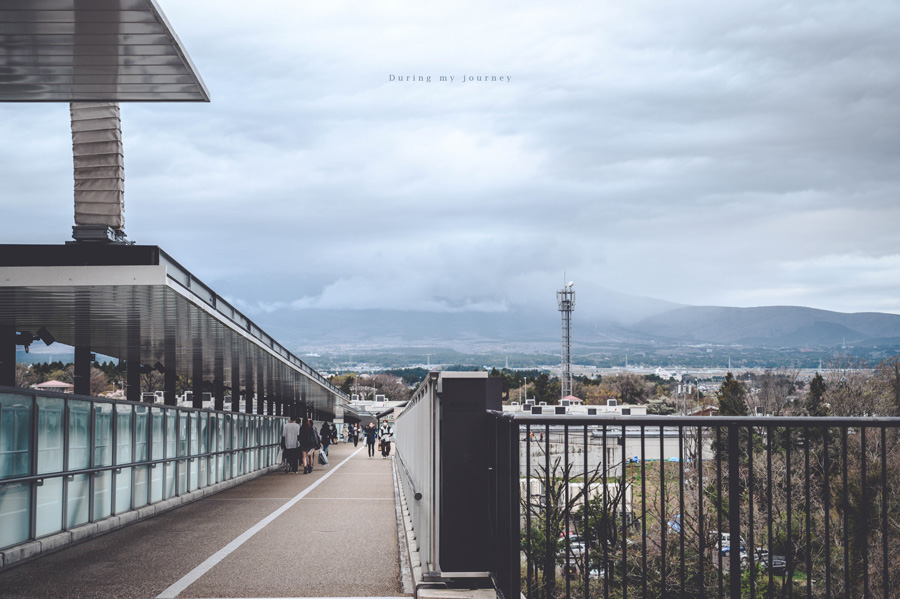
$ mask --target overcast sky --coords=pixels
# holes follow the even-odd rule
[[[900,35],[900,4],[896,0],[775,2],[549,1],[296,1],[158,1],[211,92],[210,104],[123,104],[127,235],[140,244],[158,244],[195,274],[248,311],[320,308],[392,308],[440,311],[506,311],[521,305],[555,308],[555,290],[567,279],[575,280],[580,314],[598,313],[605,289],[693,305],[801,305],[841,311],[900,311]],[[72,165],[68,107],[64,104],[0,104],[0,237],[4,242],[63,243],[72,234]],[[391,81],[391,77],[431,77],[431,82]],[[468,81],[468,76],[497,77],[498,81]]]

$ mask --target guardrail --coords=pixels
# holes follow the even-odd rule
[[[284,418],[120,401],[0,387],[0,551],[24,543],[166,500],[276,464]]]
[[[440,504],[439,468],[440,460],[440,429],[439,422],[440,408],[438,390],[439,373],[432,372],[415,392],[403,412],[397,416],[394,426],[395,453],[402,466],[403,476],[398,477],[404,487],[405,495],[413,500],[408,502],[413,527],[416,532],[423,570],[430,573],[436,571],[439,563],[439,547],[437,530]]]
[[[498,587],[505,596],[548,599],[552,597],[737,598],[745,597],[888,598],[900,596],[900,418],[789,418],[546,416],[493,412],[495,446],[493,459]],[[677,429],[676,443],[666,432]]]

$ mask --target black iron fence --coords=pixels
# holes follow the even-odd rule
[[[573,417],[491,412],[493,432],[493,516],[496,584],[505,596],[549,599],[553,597],[672,598],[900,598],[900,418]]]

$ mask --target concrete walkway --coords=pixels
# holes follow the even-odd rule
[[[391,460],[367,457],[365,445],[340,444],[331,448],[331,464],[327,467],[317,466],[311,475],[285,475],[279,471],[161,515],[0,573],[0,598],[168,598],[398,597],[402,592],[395,497]]]

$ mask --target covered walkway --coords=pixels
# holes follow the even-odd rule
[[[399,550],[394,478],[390,460],[368,457],[364,445],[341,444],[330,447],[331,461],[328,467],[317,466],[311,475],[284,475],[280,470],[215,495],[0,573],[0,597],[5,598],[121,598],[328,597],[398,597],[410,588],[404,584]]]

